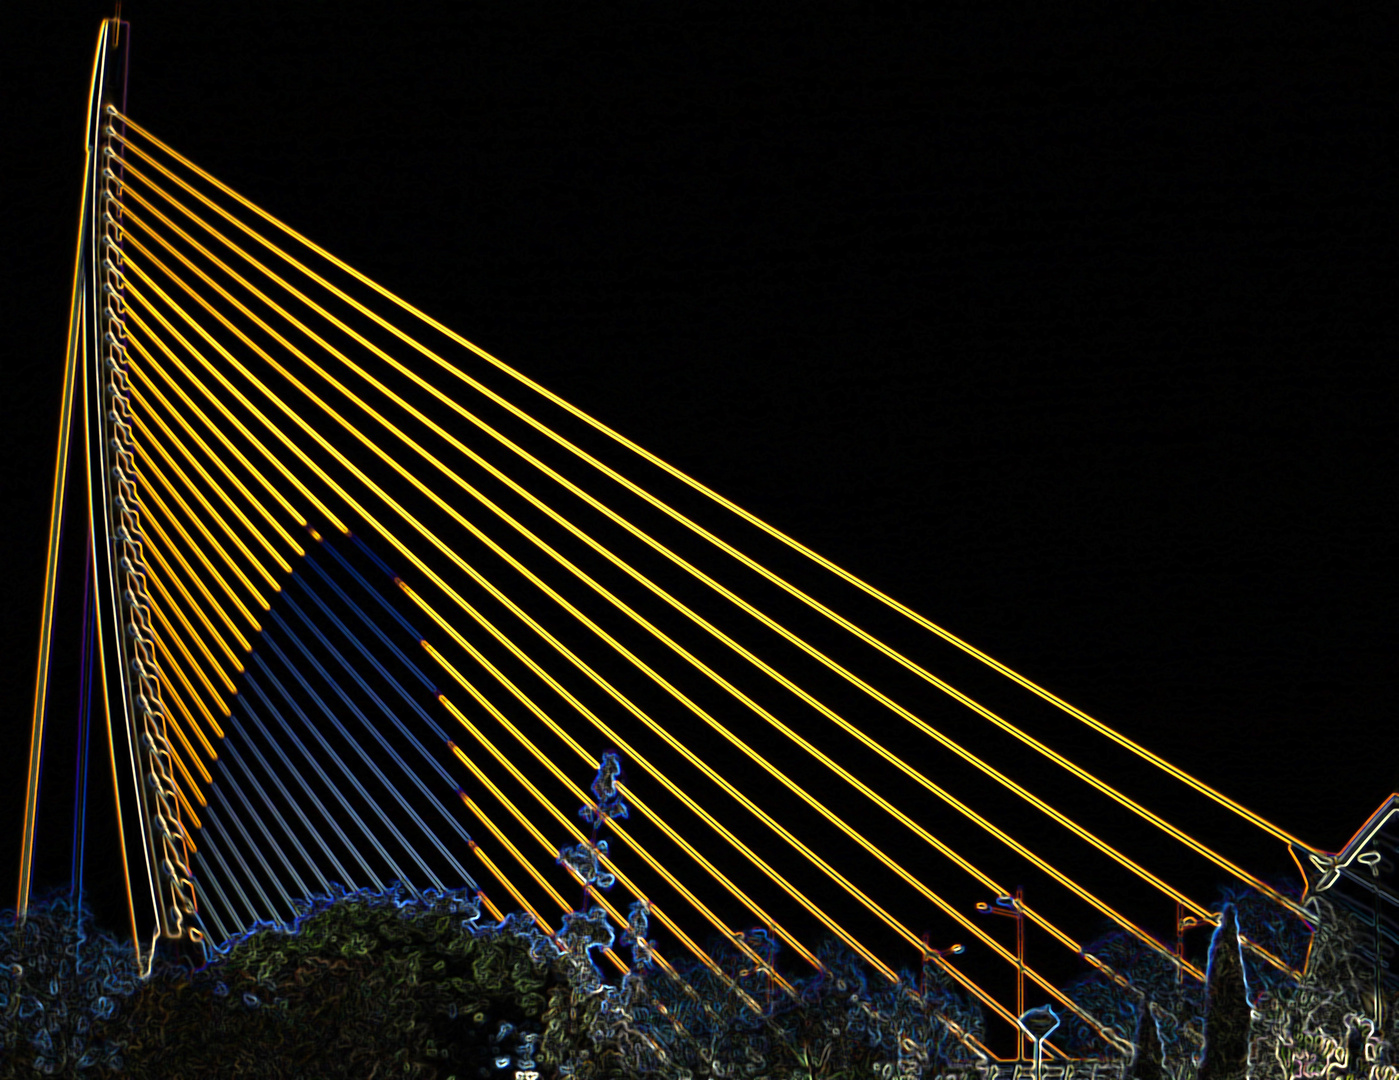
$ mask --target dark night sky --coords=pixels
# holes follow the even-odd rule
[[[1361,23],[1215,17],[1185,24],[1163,4],[1116,24],[1038,16],[995,19],[923,4],[872,5],[878,15],[831,14],[824,5],[619,5],[385,5],[361,19],[309,4],[209,6],[134,2],[130,115],[239,190],[506,361],[913,608],[1316,845],[1337,848],[1399,782],[1393,723],[1395,633],[1392,344],[1392,182],[1383,164],[1382,105],[1394,95],[1392,59]],[[68,4],[10,25],[8,169],[3,574],[5,726],[13,735],[0,809],[18,832],[89,63],[102,4]],[[1266,874],[1288,871],[1286,852],[1123,764],[1130,789]],[[1098,736],[1064,721],[1055,744],[1092,767],[1117,768]],[[927,638],[923,657],[937,665],[948,651]]]

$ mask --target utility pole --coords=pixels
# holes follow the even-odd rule
[[[1380,927],[1380,901],[1379,880],[1381,853],[1372,849],[1357,856],[1357,860],[1370,867],[1373,879],[1374,900],[1373,905],[1374,947],[1375,952],[1374,969],[1374,1001],[1375,1033],[1377,1038],[1383,1038],[1383,1017],[1382,958],[1382,939]]]
[[[1017,979],[1016,987],[1017,999],[1016,1016],[1021,1017],[1025,1014],[1024,991],[1024,933],[1023,888],[1018,885],[1013,896],[1004,894],[998,896],[993,904],[977,903],[976,909],[979,914],[998,915],[1015,919],[1017,924],[1016,935]],[[1017,1063],[1024,1061],[1024,1033],[1017,1022],[1017,1035],[1016,1058]]]

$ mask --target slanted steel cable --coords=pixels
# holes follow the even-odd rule
[[[1047,701],[1275,837],[1314,852],[1314,848],[1047,691],[856,577],[667,463],[490,354],[366,276],[242,196],[109,105],[108,113],[234,200],[393,303],[585,423],[788,546]],[[484,391],[474,380],[388,322],[367,309],[198,192],[116,132],[113,137],[283,259],[464,382]],[[631,485],[602,464],[495,395],[489,396],[629,489]],[[692,522],[652,498],[648,500],[713,543],[720,541]],[[823,606],[766,572],[770,579],[820,611]]]
[[[1162,827],[1169,832],[1176,838],[1180,841],[1184,842],[1200,853],[1213,860],[1219,865],[1224,867],[1224,869],[1230,870],[1231,873],[1235,873],[1235,876],[1240,876],[1242,880],[1248,881],[1248,883],[1257,888],[1264,893],[1268,895],[1278,902],[1280,902],[1285,906],[1291,903],[1287,899],[1287,898],[1280,894],[1276,894],[1276,890],[1272,890],[1269,886],[1250,874],[1239,868],[1241,867],[1234,866],[1233,863],[1228,863],[1227,860],[1221,860],[1221,856],[1213,855],[1215,854],[1204,846],[1195,841],[1187,835],[1180,832],[1172,827],[1156,816],[1148,811],[1144,810],[1144,807],[1141,807],[1130,799],[1128,802],[1123,802],[1125,796],[1121,796],[1121,793],[1115,792],[1115,789],[1110,789],[1105,786],[1099,781],[1097,781],[1097,778],[1091,778],[1091,774],[1087,774],[1087,772],[1082,769],[1077,768],[1072,762],[1067,761],[1067,758],[1062,758],[1062,755],[1053,754],[1053,751],[1048,751],[1048,747],[1041,746],[1043,745],[1038,743],[1034,740],[1030,740],[1030,743],[1043,753],[1046,751],[1058,760],[1059,760],[1059,764],[1065,765],[1065,767],[1070,769],[1070,771],[1074,772],[1074,775],[1079,775],[1081,779],[1086,779],[1086,781],[1091,783],[1099,789],[1102,790],[1110,796],[1115,798],[1118,802],[1122,802],[1125,804],[1130,804],[1130,808],[1138,812],[1136,813],[1142,813],[1150,819],[1153,823],[1158,825],[1158,827]],[[292,288],[274,274],[272,274],[263,267],[244,252],[240,249],[227,240],[227,238],[222,238],[221,234],[216,231],[198,218],[188,210],[184,207],[179,205],[178,201],[172,199],[166,193],[162,192],[157,185],[150,185],[150,180],[143,178],[140,172],[133,168],[133,175],[135,175],[142,179],[155,190],[160,193],[167,199],[177,206],[186,214],[193,218],[193,220],[200,221],[200,224],[209,231],[216,235],[220,236],[220,239],[236,250],[238,250],[241,255],[257,266],[270,276],[276,280],[286,288],[302,299],[308,304],[319,310],[324,315],[342,329],[346,329],[343,324],[325,312],[325,309],[319,308],[319,305],[313,304],[313,301],[310,301],[301,294]],[[998,717],[1000,716],[995,716],[995,713],[991,713],[982,708],[973,702],[972,702],[970,698],[965,698],[965,695],[961,695],[960,692],[955,691],[950,687],[939,680],[936,680],[936,677],[929,676],[929,674],[925,672],[922,672],[922,669],[918,669],[923,675],[932,679],[944,692],[948,692],[964,704],[969,706],[976,711],[985,718],[991,720],[999,725],[1004,727],[1004,729],[1008,730],[1012,733],[1017,734],[1017,737],[1021,737],[1024,741],[1028,739],[1028,736],[1024,736],[1024,733],[1017,729],[1014,729],[1014,725],[1007,725],[1007,722]],[[200,193],[186,185],[177,176],[173,176],[173,173],[169,173],[168,169],[164,169],[164,166],[159,165],[158,162],[154,162],[154,159],[146,158],[150,161],[159,169],[167,175],[170,176],[188,190],[193,193],[202,200],[214,207],[219,213],[225,213],[222,211],[209,200],[205,199]],[[274,248],[274,245],[268,245],[272,248],[277,251],[278,255],[282,256],[300,269],[305,271],[310,276],[319,283],[324,285],[328,288],[332,288],[334,292],[333,287],[330,287],[329,283],[325,283],[321,278],[317,277],[308,270],[305,269],[305,267],[291,259],[278,249]],[[395,361],[387,355],[382,353],[382,350],[377,350],[374,348],[375,353],[377,353],[390,362],[390,364],[395,364],[395,368],[396,367],[403,371],[402,365],[397,365]],[[1126,863],[1126,862],[1122,865],[1129,865],[1129,869],[1133,869],[1133,872],[1139,873],[1139,876],[1143,876],[1144,872],[1138,867],[1135,866],[1135,863]],[[902,658],[898,658],[897,653],[895,653],[888,651],[887,646],[881,646],[884,652],[890,653],[895,659],[899,659],[903,662]],[[1193,904],[1192,901],[1185,900],[1187,907],[1199,908],[1199,905]],[[1094,845],[1101,849],[1107,849],[1104,844],[1103,846],[1100,840]],[[251,235],[255,235],[257,239],[267,245],[266,239],[263,239],[262,236],[258,236],[255,234],[249,234]],[[896,710],[906,717],[904,718],[908,720],[909,716],[908,713],[900,709]],[[739,552],[731,550],[725,546],[729,553],[735,555],[739,558]],[[781,579],[777,579],[773,578],[776,583],[782,583],[784,589],[786,587],[786,583],[781,581]],[[867,639],[869,642],[869,644],[880,645],[879,642],[874,641],[874,639]],[[234,222],[239,225],[239,228],[243,228],[243,231],[249,231],[240,223],[242,222]],[[1081,830],[1081,828],[1076,828],[1076,831],[1081,835],[1083,835],[1084,830]],[[853,627],[853,625],[848,625],[848,628],[851,628],[852,631],[858,631],[858,628]],[[1158,882],[1158,879],[1154,879],[1154,876],[1147,876],[1147,880],[1153,880]],[[1060,820],[1060,816],[1055,818],[1060,821],[1060,824],[1066,824],[1066,820]],[[476,389],[485,390],[473,382],[471,385],[476,386]],[[403,340],[409,340],[412,345],[413,343],[415,347],[417,343],[415,343],[406,337],[405,336]],[[926,725],[922,725],[922,723],[918,721],[918,725],[924,728],[926,734]],[[338,291],[335,292],[342,298],[347,298],[342,294]],[[844,673],[844,669],[838,669],[838,667],[832,667],[832,670],[840,670]],[[1173,890],[1168,890],[1167,889],[1168,893],[1174,894],[1176,892]],[[834,614],[827,610],[827,614],[830,614],[830,616],[835,617]],[[417,379],[415,380],[425,387],[425,383],[423,383]],[[360,340],[364,343],[357,334],[353,334],[359,340]],[[365,311],[366,314],[372,316],[372,312]],[[1200,908],[1200,914],[1206,914],[1203,912],[1203,908]],[[434,392],[440,397],[441,397],[441,392]],[[844,620],[838,620],[843,624],[844,624]],[[652,498],[651,501],[655,503],[655,499]],[[228,217],[228,214],[224,214],[224,217]],[[403,337],[403,333],[400,333],[400,337]],[[540,427],[540,425],[536,423],[536,427]],[[715,539],[715,537],[709,537],[709,539]],[[760,568],[754,566],[755,569],[760,569]],[[767,575],[770,579],[772,575]],[[413,377],[410,373],[410,378],[414,378]],[[348,329],[346,333],[354,333],[352,332],[348,332]],[[810,596],[805,598],[809,600]],[[1164,955],[1170,955],[1168,952]],[[393,329],[393,327],[389,327],[389,329]],[[638,491],[638,495],[642,493]],[[908,666],[906,662],[904,666]],[[887,698],[883,700],[887,702]],[[1055,816],[1055,814],[1051,814],[1051,816]],[[229,220],[233,220],[230,217]],[[526,416],[521,418],[527,418]],[[569,487],[573,487],[570,484]],[[817,655],[814,652],[813,655]],[[509,404],[507,403],[501,403],[504,404]],[[519,411],[517,410],[511,410],[514,411]],[[804,597],[804,592],[802,596]],[[666,510],[669,512],[669,509]],[[660,505],[664,504],[657,504]]]
[[[797,686],[528,492],[499,472],[458,440],[374,379],[346,356],[274,302],[134,193],[132,195],[232,278],[308,336],[319,346],[350,367],[423,423],[624,571],[850,734],[897,766],[1172,962],[1182,964],[1174,952],[1090,892],[981,817]],[[494,503],[329,374],[208,276],[141,220],[140,216],[125,208],[124,219],[135,222],[173,255],[349,399],[434,465],[464,490],[668,646],[879,805],[908,825],[909,819],[813,747],[732,684],[679,645]],[[1204,918],[1207,911],[746,604],[743,605],[751,613],[958,753],[964,758]],[[533,581],[539,581],[452,507],[426,488],[356,427],[307,389],[258,345],[151,254],[151,261],[268,363],[281,373],[446,512]],[[1035,911],[1030,918],[1076,954],[1082,947]],[[966,861],[935,840],[928,841],[959,865],[976,874]],[[1203,980],[1203,974],[1193,964],[1183,964],[1192,977]],[[149,255],[149,249],[134,237],[128,237],[133,247]],[[229,242],[205,223],[204,227],[226,243]],[[927,840],[929,834],[910,825]],[[650,543],[676,558],[662,545]]]

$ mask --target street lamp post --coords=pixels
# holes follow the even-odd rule
[[[1003,894],[997,897],[994,904],[977,903],[976,909],[979,914],[998,915],[1015,919],[1017,924],[1016,937],[1017,979],[1017,1017],[1025,1014],[1024,991],[1024,937],[1023,888],[1017,887],[1013,896]],[[1017,1063],[1024,1061],[1024,1033],[1017,1023]]]
[[[1051,1006],[1045,1005],[1022,1013],[1018,1020],[1018,1026],[1029,1034],[1034,1044],[1034,1080],[1042,1080],[1043,1042],[1060,1026],[1060,1019]]]
[[[1358,860],[1370,868],[1373,878],[1374,900],[1373,915],[1375,956],[1374,971],[1374,991],[1375,1035],[1382,1038],[1383,1026],[1382,961],[1381,946],[1379,877],[1381,856],[1380,852],[1371,850],[1357,856]]]
[[[963,945],[956,944],[944,949],[932,949],[929,944],[930,932],[925,932],[921,939],[923,944],[922,959],[920,970],[920,999],[926,999],[926,971],[929,960],[936,958],[946,958],[947,956],[960,954],[965,951]]]

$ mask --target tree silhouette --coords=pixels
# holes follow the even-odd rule
[[[1242,1080],[1247,1075],[1251,1013],[1240,950],[1236,908],[1230,903],[1224,907],[1220,923],[1211,940],[1207,977],[1208,1001],[1205,1023],[1205,1048],[1196,1080]]]
[[[1148,1003],[1143,1005],[1138,1014],[1137,1034],[1135,1039],[1136,1051],[1129,1074],[1130,1080],[1164,1080],[1163,1055],[1161,1040],[1151,1005]]]

